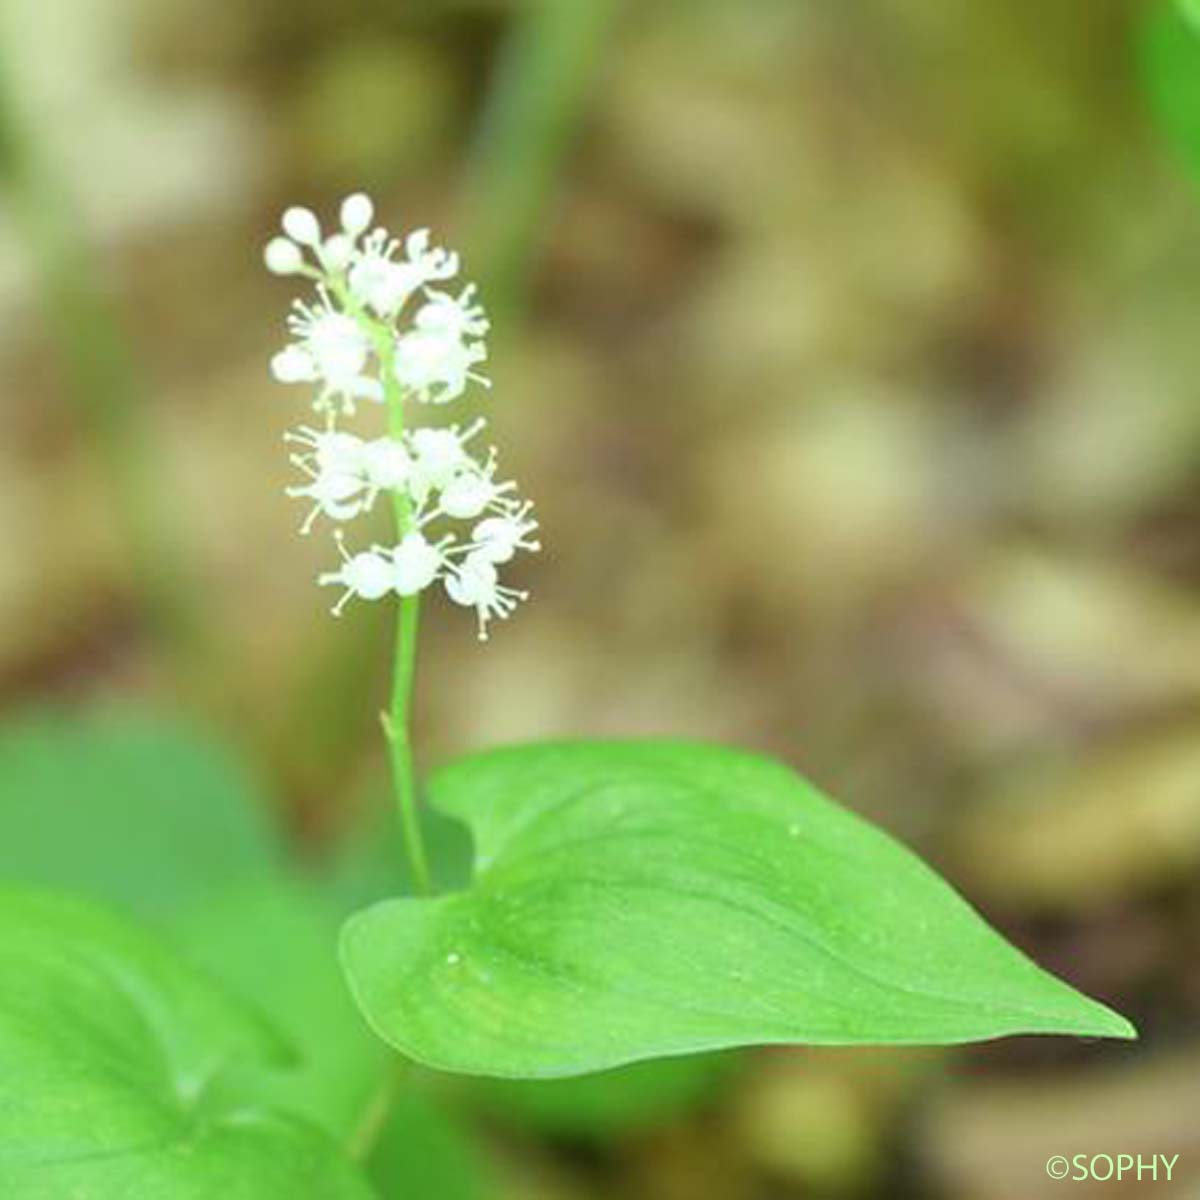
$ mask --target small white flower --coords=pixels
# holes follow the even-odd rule
[[[405,241],[405,254],[408,263],[420,277],[422,286],[431,282],[447,280],[454,277],[459,271],[459,255],[439,247],[430,247],[431,230],[423,228],[412,232]]]
[[[439,499],[439,507],[442,514],[458,519],[471,519],[483,513],[499,494],[495,485],[481,475],[473,473],[464,473],[453,480],[443,491]]]
[[[500,506],[502,496],[516,489],[516,484],[512,482],[497,484],[494,480],[497,467],[495,448],[489,452],[488,460],[482,465],[472,462],[469,467],[461,471],[445,485],[439,498],[439,510],[445,515],[458,519],[472,519]]]
[[[394,491],[406,486],[412,474],[413,464],[408,452],[402,444],[389,437],[382,437],[364,444],[361,461],[366,480],[374,491]]]
[[[290,496],[311,498],[315,504],[301,530],[307,534],[317,516],[323,514],[335,520],[346,520],[371,509],[380,491],[404,490],[412,472],[412,462],[405,445],[387,436],[365,442],[354,434],[338,430],[317,430],[303,426],[284,435],[286,441],[302,446],[305,451],[291,455],[291,461],[310,477],[311,483],[286,489]]]
[[[488,358],[486,347],[482,342],[468,343],[451,334],[417,328],[402,335],[396,340],[395,376],[400,383],[410,389],[416,399],[423,403],[444,404],[460,397],[471,380],[490,387],[490,379],[471,369]]]
[[[443,556],[441,550],[427,541],[419,532],[409,532],[392,552],[394,568],[394,588],[400,596],[411,596],[427,588],[438,576],[443,566]]]
[[[381,317],[388,319],[396,314],[415,287],[391,258],[396,248],[396,243],[388,241],[385,231],[379,230],[367,239],[364,247],[349,271],[348,282],[352,294],[359,303],[372,310]]]
[[[469,341],[470,338],[481,338],[491,327],[482,307],[473,303],[476,287],[469,285],[456,297],[428,288],[429,300],[417,311],[413,329],[397,338],[395,376],[423,402],[446,403],[461,395],[471,380],[490,387],[490,380],[471,369],[487,359],[486,345],[481,341]]]
[[[284,434],[285,441],[304,446],[305,452],[290,455],[290,461],[309,476],[310,482],[304,485],[288,487],[285,491],[291,497],[312,499],[313,505],[300,529],[303,536],[309,533],[318,516],[323,515],[335,521],[350,520],[370,508],[375,496],[369,492],[363,470],[364,444],[356,435],[336,430],[318,431],[306,426]]]
[[[475,553],[480,557],[497,564],[511,561],[518,549],[537,552],[541,547],[540,543],[529,536],[537,531],[538,523],[529,516],[533,504],[526,502],[512,512],[499,516],[490,517],[478,523],[472,531],[472,540],[475,545]]]
[[[338,571],[320,574],[317,581],[320,586],[337,585],[346,589],[331,611],[338,617],[351,597],[367,600],[378,600],[393,590],[395,581],[394,565],[389,555],[378,547],[351,556],[346,551],[342,540],[339,536],[336,542],[344,564]]]
[[[471,337],[483,337],[491,328],[482,306],[473,303],[477,290],[474,283],[466,286],[457,298],[447,293],[427,288],[428,301],[416,314],[415,325],[423,331],[460,339]]]
[[[409,236],[404,244],[404,259],[395,261],[402,245],[380,228],[368,236],[349,273],[349,286],[356,299],[386,319],[392,319],[416,291],[432,281],[452,278],[458,271],[458,256],[439,248],[429,249],[429,230],[421,230]]]
[[[379,381],[364,375],[370,353],[370,344],[367,335],[353,318],[338,310],[326,289],[322,287],[318,289],[319,303],[310,305],[297,301],[288,319],[288,327],[296,341],[272,360],[272,368],[277,378],[285,382],[318,382],[323,386],[314,404],[316,409],[333,412],[333,398],[340,398],[344,412],[353,413],[355,400],[363,398],[382,400],[382,388]]]
[[[366,484],[362,477],[354,474],[333,472],[316,473],[309,484],[285,488],[287,496],[295,498],[310,498],[314,503],[300,529],[301,535],[308,535],[318,516],[323,515],[337,521],[347,521],[359,515],[369,506],[364,495]]]
[[[487,425],[482,417],[462,431],[456,426],[445,428],[420,428],[407,435],[413,461],[411,488],[415,500],[421,505],[430,491],[443,489],[463,470],[474,462],[465,447],[468,442]]]
[[[273,377],[279,382],[289,384],[315,382],[318,378],[316,366],[310,354],[300,346],[292,345],[274,355],[270,364]]]
[[[528,593],[500,585],[495,564],[475,553],[471,553],[459,564],[448,571],[444,578],[444,587],[450,599],[461,606],[475,608],[478,622],[478,635],[480,640],[488,640],[487,622],[493,618],[506,619],[515,609],[518,603],[528,598]]]
[[[368,445],[359,437],[348,432],[336,430],[316,430],[306,425],[284,434],[284,441],[306,447],[306,453],[292,456],[292,461],[306,469],[313,468],[319,473],[357,474],[363,471]]]
[[[322,289],[320,305],[308,305],[298,302],[288,322],[290,330],[299,340],[300,347],[309,355],[319,376],[337,387],[345,386],[360,376],[366,364],[369,352],[369,341],[355,320],[335,308],[326,292]]]

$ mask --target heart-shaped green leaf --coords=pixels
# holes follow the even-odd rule
[[[374,1193],[326,1134],[301,1120],[259,1104],[243,1081],[286,1056],[286,1047],[262,1021],[230,1000],[217,987],[132,926],[83,902],[51,893],[0,890],[0,1143],[0,1194],[7,1200],[131,1200],[142,1197],[186,1200],[368,1200]]]
[[[342,959],[359,1004],[377,1032],[406,1055],[441,1069],[516,1077],[551,1077],[598,1070],[636,1060],[750,1043],[953,1043],[1025,1032],[1135,1037],[1128,1021],[1044,972],[1006,942],[921,861],[874,827],[832,803],[782,765],[718,747],[648,742],[549,745],[502,750],[451,765],[432,780],[431,802],[470,826],[476,842],[476,877],[469,891],[437,898],[384,901],[352,917],[343,930]]]

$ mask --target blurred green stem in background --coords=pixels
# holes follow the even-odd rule
[[[402,1060],[396,1059],[382,1074],[378,1085],[369,1097],[357,1125],[352,1132],[346,1144],[346,1151],[353,1160],[360,1163],[368,1161],[386,1123],[397,1093],[403,1082],[404,1071]]]
[[[154,467],[156,460],[145,418],[146,400],[118,317],[99,284],[100,275],[57,179],[38,155],[35,139],[27,135],[24,117],[7,78],[0,80],[0,181],[9,209],[34,261],[46,323],[66,376],[66,391],[90,444],[106,470],[122,529],[131,553],[136,579],[146,616],[187,688],[197,688],[205,638],[178,548],[180,541],[166,481]]]
[[[503,46],[491,91],[468,164],[464,192],[465,249],[491,315],[502,331],[522,316],[549,204],[566,156],[573,143],[620,0],[526,0]]]

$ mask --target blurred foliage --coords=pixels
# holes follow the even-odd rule
[[[261,1007],[294,1042],[301,1066],[273,1085],[271,1097],[343,1136],[353,1129],[366,1100],[384,1073],[385,1053],[362,1025],[342,983],[335,957],[338,915],[319,889],[287,865],[280,838],[268,825],[262,801],[222,750],[171,725],[115,712],[101,720],[85,722],[42,716],[13,726],[0,746],[0,876],[8,881],[63,890],[124,909],[169,935],[174,945],[239,996]]]
[[[470,1088],[480,1108],[511,1124],[545,1134],[588,1141],[605,1140],[630,1131],[650,1129],[691,1110],[716,1093],[739,1056],[728,1052],[653,1060],[586,1076],[538,1082],[481,1078]]]
[[[1194,174],[1200,175],[1200,8],[1191,0],[1165,0],[1147,14],[1143,39],[1143,60],[1148,92],[1157,116]]]
[[[155,922],[171,922],[190,910],[204,910],[229,886],[280,868],[282,857],[257,788],[223,749],[165,722],[112,710],[83,718],[46,711],[11,717],[0,734],[0,876],[13,882],[78,891]]]
[[[486,1172],[471,1144],[469,1131],[432,1101],[412,1090],[403,1090],[393,1100],[388,1118],[371,1159],[371,1177],[384,1200],[402,1200],[406,1197],[435,1197],[439,1200],[486,1200],[489,1193]]]
[[[631,1124],[578,1131],[568,1097],[503,1101],[453,1093],[490,1168],[483,1194],[534,1200],[754,1200],[788,1196],[1013,1198],[1049,1194],[1044,1159],[1067,1143],[1179,1152],[1188,1175],[1200,997],[1200,791],[1193,747],[1200,701],[1200,346],[1194,333],[1200,260],[1194,7],[1188,0],[985,0],[958,6],[934,0],[653,0],[617,6],[576,58],[548,64],[574,128],[547,139],[549,92],[511,71],[538,5],[487,0],[201,6],[194,0],[11,0],[0,8],[0,49],[22,141],[63,212],[56,280],[103,305],[50,303],[28,205],[13,205],[10,167],[0,222],[0,359],[6,434],[0,446],[0,680],[12,711],[35,701],[204,707],[208,724],[233,738],[265,786],[227,785],[193,758],[147,782],[152,794],[195,808],[193,788],[279,813],[289,835],[273,852],[337,860],[331,908],[395,890],[381,802],[378,727],[388,633],[369,610],[332,624],[311,579],[331,553],[325,539],[298,539],[278,435],[295,414],[262,365],[280,338],[284,293],[259,270],[258,249],[283,204],[370,187],[386,220],[473,239],[481,272],[511,270],[527,291],[493,357],[496,437],[541,511],[547,549],[529,575],[534,601],[481,653],[453,614],[431,605],[419,672],[419,741],[432,761],[484,744],[570,733],[688,733],[773,751],[925,852],[1016,941],[1083,988],[1119,1000],[1146,1032],[1139,1050],[1023,1040],[947,1053],[756,1054],[684,1105],[632,1122],[644,1099],[593,1102]],[[127,872],[112,885],[134,904],[194,876],[177,867],[181,838],[157,846],[129,788],[109,830],[58,817],[54,872],[100,888],[119,828],[161,881]],[[96,440],[107,397],[69,364],[118,329],[131,372],[137,470],[165,491],[124,508],[119,461]],[[0,739],[11,808],[36,832],[65,765],[38,730]],[[206,639],[186,691],[146,594],[183,572]],[[501,185],[487,164],[506,102],[514,144],[548,154]],[[86,735],[71,756],[95,781],[123,779],[122,758]],[[169,553],[138,555],[130,518],[169,533]],[[5,871],[38,859],[33,844],[11,841]],[[246,989],[257,939],[246,930]]]

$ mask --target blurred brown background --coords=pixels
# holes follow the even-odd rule
[[[748,0],[560,0],[550,3],[263,0],[4,0],[0,364],[0,686],[12,711],[32,701],[124,698],[200,714],[268,772],[300,838],[316,846],[346,827],[381,765],[375,718],[388,668],[387,614],[361,605],[336,624],[312,578],[333,555],[325,537],[301,540],[280,435],[304,404],[266,374],[292,290],[262,271],[260,248],[289,202],[329,212],[345,192],[366,188],[392,227],[428,226],[466,252],[496,319],[490,406],[507,464],[538,503],[546,548],[521,579],[535,598],[481,648],[464,613],[428,604],[418,688],[426,761],[489,743],[561,734],[672,733],[731,741],[777,754],[921,851],[1012,938],[1070,981],[1126,1011],[1144,1031],[1138,1046],[1026,1040],[950,1051],[755,1053],[701,1108],[594,1147],[491,1131],[499,1195],[533,1199],[743,1200],[800,1196],[1019,1198],[1057,1195],[1200,1194],[1200,406],[1197,401],[1200,198],[1154,130],[1135,73],[1137,0]],[[1179,1153],[1174,1184],[1071,1183],[1046,1178],[1049,1153]]]

